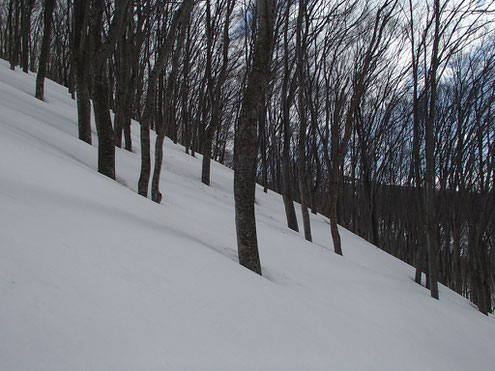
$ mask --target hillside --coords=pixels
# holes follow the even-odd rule
[[[64,88],[47,80],[46,103],[34,99],[34,76],[8,70],[8,64],[0,60],[0,370],[436,370],[488,370],[495,366],[495,320],[482,315],[465,299],[441,285],[439,302],[430,298],[429,291],[413,282],[414,269],[342,228],[344,258],[332,252],[328,220],[321,216],[311,215],[315,243],[307,243],[302,236],[286,228],[281,195],[257,191],[257,222],[263,278],[237,264],[231,170],[214,162],[211,188],[200,183],[201,159],[187,156],[181,146],[166,142],[162,188],[165,197],[160,206],[136,194],[140,154],[117,150],[117,183],[96,172],[96,147],[77,140],[77,119],[75,103]],[[133,145],[139,150],[139,125],[133,123]]]

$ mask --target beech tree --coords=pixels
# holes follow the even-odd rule
[[[209,122],[205,129],[204,140],[202,152],[203,153],[202,170],[202,182],[207,185],[210,185],[210,170],[213,136],[219,127],[219,122],[221,119],[221,96],[226,79],[229,65],[229,51],[230,39],[229,32],[231,16],[236,2],[232,0],[227,0],[218,4],[216,8],[217,10],[225,8],[225,13],[222,34],[222,47],[221,51],[222,59],[220,70],[215,82],[212,69],[214,26],[211,19],[211,7],[210,0],[207,0],[206,12],[207,54],[206,69],[208,88],[208,98],[210,110]]]
[[[44,100],[44,83],[46,72],[46,68],[47,60],[49,55],[49,51],[51,36],[52,22],[55,0],[46,0],[44,3],[44,27],[43,38],[39,60],[38,65],[38,71],[36,79],[35,95],[37,99]]]
[[[468,298],[485,314],[492,312],[495,289],[494,207],[495,167],[495,62],[493,0],[481,2],[470,0],[425,0],[408,2],[356,0],[350,2],[311,0],[276,2],[272,0],[236,0],[163,2],[158,1],[46,0],[8,0],[0,3],[0,56],[8,61],[12,69],[38,70],[36,96],[43,98],[42,83],[46,77],[66,86],[77,103],[79,138],[91,144],[91,107],[93,103],[98,139],[98,170],[115,179],[115,146],[138,152],[142,162],[137,193],[148,197],[152,154],[155,158],[150,198],[161,203],[160,181],[163,175],[164,142],[167,136],[191,155],[203,154],[200,181],[211,186],[211,161],[218,161],[235,169],[235,215],[240,264],[261,274],[256,235],[254,199],[256,180],[265,189],[281,193],[289,230],[299,231],[296,202],[302,206],[301,239],[311,240],[310,211],[328,216],[335,251],[341,255],[345,249],[338,233],[339,224],[416,267],[416,281],[430,289],[432,297],[438,298],[438,281]],[[131,120],[140,122],[141,146],[132,147]]]
[[[253,59],[242,101],[242,106],[239,118],[238,132],[236,140],[234,184],[235,216],[239,261],[241,265],[261,275],[261,266],[257,243],[255,215],[255,195],[257,148],[257,124],[261,110],[263,94],[269,79],[269,72],[273,42],[273,31],[275,4],[275,0],[257,0],[256,4],[258,29],[254,47]]]
[[[370,84],[371,78],[375,73],[375,69],[380,60],[384,56],[391,39],[386,27],[393,15],[398,1],[386,1],[376,9],[374,16],[370,20],[367,12],[360,13],[354,21],[354,27],[363,23],[371,35],[365,43],[356,46],[352,70],[343,74],[342,64],[337,59],[339,55],[335,47],[328,71],[324,68],[326,86],[327,122],[326,133],[322,138],[324,145],[324,152],[329,174],[329,208],[330,226],[334,249],[337,254],[342,255],[341,241],[337,226],[337,212],[339,193],[339,186],[342,175],[342,162],[347,150],[347,145],[351,136],[353,123],[362,99]],[[353,41],[344,34],[335,39],[336,45],[341,48],[350,45],[343,42],[347,39]],[[327,76],[335,73],[335,80],[330,81]],[[330,94],[334,94],[334,103],[330,99]],[[334,107],[327,107],[330,103]],[[331,39],[327,38],[329,44]]]
[[[80,139],[90,144],[92,143],[91,126],[91,109],[89,85],[90,73],[89,46],[89,14],[90,0],[82,0],[80,1],[75,1],[73,6],[72,37],[72,55],[73,71],[75,79],[75,87],[77,103],[78,119],[78,130]]]
[[[158,57],[148,78],[148,84],[144,109],[140,122],[141,126],[141,170],[138,185],[138,193],[147,198],[151,168],[150,149],[150,127],[155,109],[156,99],[156,92],[157,82],[162,69],[171,54],[177,34],[177,30],[180,23],[183,19],[189,15],[194,4],[194,0],[184,0],[180,7],[175,11],[165,39],[161,47],[158,52]],[[154,200],[159,203],[162,200],[158,198]]]
[[[105,37],[103,34],[103,24],[104,0],[91,0],[89,15],[90,57],[91,78],[92,76],[93,103],[98,140],[98,171],[103,174],[115,180],[115,151],[113,125],[110,115],[109,98],[109,91],[107,69],[107,63],[112,53],[118,39],[123,29],[124,20],[128,9],[127,5],[129,0],[117,1],[111,23]]]

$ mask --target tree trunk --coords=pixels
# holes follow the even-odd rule
[[[304,234],[307,241],[312,241],[310,219],[308,208],[309,206],[306,167],[306,135],[307,123],[304,99],[305,86],[304,83],[304,58],[303,53],[305,49],[305,35],[302,35],[302,28],[305,6],[305,0],[299,0],[299,9],[297,21],[296,41],[297,72],[299,89],[298,92],[298,110],[300,123],[298,149],[298,158],[297,162],[298,174],[298,181],[300,198],[300,202],[303,221]]]
[[[49,51],[51,34],[52,22],[55,0],[46,0],[44,3],[44,31],[39,61],[38,71],[36,79],[36,88],[35,97],[41,100],[44,100],[44,83],[46,72],[46,66],[49,55]]]
[[[213,137],[220,124],[221,116],[221,96],[226,78],[229,59],[228,58],[229,44],[230,46],[229,30],[231,15],[235,5],[235,1],[229,0],[226,5],[227,7],[223,31],[223,39],[222,64],[216,84],[213,81],[212,69],[213,45],[213,26],[211,22],[211,17],[210,0],[207,0],[207,12],[206,16],[207,28],[207,57],[206,76],[208,84],[208,93],[209,105],[211,110],[210,121],[205,131],[203,146],[202,181],[205,185],[210,185],[211,157]]]
[[[115,178],[115,156],[114,133],[110,115],[109,98],[109,85],[107,75],[107,64],[119,36],[123,29],[123,25],[127,10],[127,1],[117,2],[111,25],[104,40],[102,42],[102,32],[104,4],[103,0],[92,0],[91,2],[89,23],[91,51],[92,52],[90,64],[93,84],[93,105],[95,113],[95,120],[98,138],[98,171],[114,180]]]
[[[22,42],[21,57],[21,65],[24,73],[28,73],[29,69],[29,45],[31,33],[31,18],[34,4],[34,0],[21,0],[20,3],[22,4],[21,17],[21,38]]]
[[[185,37],[187,24],[189,23],[189,14],[182,19],[182,23],[180,29],[180,33],[177,42],[176,49],[173,56],[171,64],[172,65],[171,70],[167,80],[167,86],[165,90],[164,117],[157,132],[157,137],[155,145],[155,163],[152,181],[152,200],[159,204],[162,199],[162,195],[159,190],[160,177],[163,159],[163,147],[166,129],[169,127],[172,120],[172,116],[175,116],[172,110],[173,102],[173,97],[178,71],[178,66],[179,58]]]
[[[89,18],[89,1],[84,0],[74,2],[73,12],[72,51],[72,56],[75,81],[75,86],[77,103],[78,119],[78,130],[79,138],[89,144],[92,144],[91,125],[91,109],[89,87],[89,44],[88,28]]]
[[[432,59],[431,63],[430,80],[431,88],[430,93],[429,112],[425,131],[426,151],[425,192],[426,241],[428,254],[428,266],[431,295],[435,300],[439,298],[437,278],[438,271],[437,262],[437,254],[436,237],[437,231],[435,205],[435,159],[434,155],[435,143],[434,129],[436,114],[437,80],[437,71],[439,63],[438,59],[440,16],[440,7],[439,0],[434,0],[435,27],[435,36],[433,42]]]
[[[289,88],[290,73],[289,62],[289,45],[288,41],[289,13],[289,6],[286,7],[284,37],[284,71],[281,91],[282,117],[281,133],[283,137],[282,160],[282,193],[286,217],[288,227],[294,231],[299,232],[297,218],[294,206],[291,186],[290,151],[290,141],[291,137],[289,115],[290,107],[293,100],[295,87],[295,78],[291,83]]]
[[[259,123],[259,146],[261,154],[262,174],[263,191],[266,193],[268,192],[268,174],[267,153],[267,149],[266,142],[267,144],[266,131],[266,117],[267,113],[266,102],[266,96],[262,96],[262,108]]]
[[[291,186],[290,167],[290,138],[288,117],[286,118],[284,117],[283,129],[284,144],[283,142],[282,165],[282,193],[286,217],[287,219],[287,224],[289,228],[299,233],[297,218],[294,206]]]
[[[167,61],[173,47],[176,37],[177,29],[182,18],[189,15],[194,4],[194,0],[184,0],[178,10],[174,13],[168,33],[158,53],[158,58],[149,76],[148,83],[145,106],[141,120],[141,167],[140,176],[138,182],[138,193],[144,197],[148,197],[148,189],[151,169],[150,142],[150,134],[149,132],[155,110],[156,90],[156,86],[160,72]]]
[[[122,147],[122,136],[125,124],[127,106],[126,108],[127,101],[128,103],[127,95],[132,93],[130,90],[130,84],[129,77],[131,68],[129,63],[130,59],[130,46],[125,32],[124,32],[118,42],[115,58],[115,85],[116,83],[114,114],[114,135],[115,145],[120,148]]]
[[[337,217],[338,219],[337,211],[339,188],[339,176],[340,172],[338,168],[339,164],[335,164],[329,176],[330,176],[329,186],[330,208],[329,218],[330,220],[330,227],[334,248],[335,253],[342,256],[343,255],[341,243],[341,239],[338,230]]]
[[[269,68],[272,50],[273,24],[275,0],[257,0],[258,28],[258,34],[255,43],[255,48],[251,71],[249,73],[247,86],[244,93],[239,121],[237,139],[235,145],[235,164],[234,185],[235,215],[239,261],[241,265],[261,275],[261,267],[257,242],[255,215],[255,202],[257,147],[257,127],[258,117],[261,110],[261,102],[269,77]]]
[[[13,24],[13,31],[11,34],[11,42],[10,40],[11,47],[10,70],[14,70],[18,63],[19,53],[19,41],[18,43],[19,35],[19,19],[21,11],[20,9],[21,7],[20,1],[13,0],[13,4],[14,18],[12,22]]]
[[[108,96],[108,82],[105,69],[98,72],[93,68],[93,103],[95,118],[98,140],[98,172],[111,178],[111,179],[115,179],[115,154],[114,133],[111,120]]]

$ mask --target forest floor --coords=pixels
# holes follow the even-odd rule
[[[132,123],[134,153],[117,149],[117,183],[96,172],[97,148],[78,140],[76,106],[65,88],[47,80],[45,103],[34,99],[35,75],[9,71],[7,62],[0,60],[0,370],[427,370],[489,370],[495,366],[495,319],[481,314],[470,302],[441,285],[439,302],[431,298],[427,289],[414,283],[414,269],[342,228],[343,258],[332,251],[328,219],[320,215],[311,215],[314,244],[286,227],[281,195],[258,188],[256,198],[257,227],[263,274],[262,278],[238,265],[234,224],[233,171],[219,164],[212,163],[212,186],[201,184],[201,155],[194,158],[184,153],[184,148],[166,140],[161,186],[164,196],[161,206],[136,194],[139,171],[139,125]],[[93,143],[98,142],[93,130]]]

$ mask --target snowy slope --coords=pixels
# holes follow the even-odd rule
[[[427,290],[413,282],[413,269],[342,228],[344,258],[333,254],[327,218],[312,215],[313,245],[286,228],[281,196],[257,191],[257,218],[263,278],[237,264],[232,187],[233,171],[213,163],[211,188],[200,183],[201,159],[184,155],[182,147],[167,141],[162,182],[163,201],[160,206],[137,195],[136,187],[139,170],[139,154],[117,150],[117,183],[96,173],[96,148],[77,140],[76,106],[64,88],[47,80],[46,103],[34,99],[34,76],[10,71],[4,60],[0,63],[0,370],[458,370],[486,370],[495,368],[495,321],[480,314],[469,302],[441,285],[439,302],[431,299]],[[132,126],[135,149],[139,147],[138,125]]]

